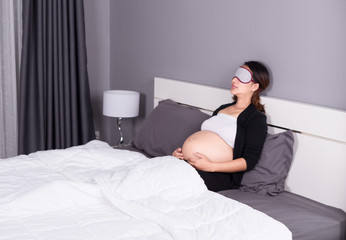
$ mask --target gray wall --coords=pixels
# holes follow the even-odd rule
[[[107,118],[102,115],[102,103],[103,91],[110,89],[110,64],[111,66],[110,57],[110,0],[84,0],[86,35],[86,40],[88,59],[88,70],[92,105],[94,118],[95,130],[99,132],[102,139],[110,138],[110,131],[108,131],[111,119]]]
[[[110,89],[134,89],[142,93],[142,102],[141,117],[130,121],[125,137],[129,138],[141,124],[144,118],[152,110],[153,98],[153,77],[160,76],[228,88],[236,67],[248,60],[253,59],[262,61],[268,65],[272,73],[273,79],[272,85],[264,94],[271,96],[346,110],[346,99],[343,93],[346,88],[346,27],[346,0],[293,0],[289,1],[267,0],[245,0],[241,1],[229,0],[178,0],[174,1],[164,0],[110,0]]]

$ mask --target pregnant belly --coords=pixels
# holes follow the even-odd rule
[[[204,154],[212,161],[215,162],[221,162],[226,161],[233,160],[233,148],[226,143],[220,136],[213,132],[209,131],[199,131],[189,136],[185,141],[182,147],[182,152],[186,160],[192,159],[197,157],[193,154],[197,152]]]

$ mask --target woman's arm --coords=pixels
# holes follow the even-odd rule
[[[177,148],[177,149],[173,151],[172,156],[173,156],[181,160],[184,160],[184,157],[182,152],[182,148],[178,147],[180,148]]]
[[[196,168],[196,169],[207,172],[226,172],[230,173],[237,172],[245,171],[247,169],[247,165],[245,160],[244,158],[240,158],[224,162],[213,162],[208,159],[204,154],[199,153],[195,153],[196,157],[196,158],[189,160],[188,159],[189,164]]]
[[[267,128],[266,117],[263,115],[258,115],[258,116],[252,119],[249,122],[246,129],[246,140],[245,145],[243,151],[242,157],[246,160],[247,168],[246,170],[249,171],[253,169],[257,163],[260,157],[266,137],[267,133]]]

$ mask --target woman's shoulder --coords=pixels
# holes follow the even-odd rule
[[[250,104],[248,108],[243,111],[241,115],[241,119],[248,122],[250,120],[258,121],[267,123],[266,122],[266,118],[267,119],[265,114],[257,109],[253,104]]]

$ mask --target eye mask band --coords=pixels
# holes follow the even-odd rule
[[[251,71],[250,72],[247,68],[241,67],[239,67],[235,74],[235,77],[241,82],[245,84],[250,83],[248,82],[253,81],[255,83],[256,83],[253,78]]]

